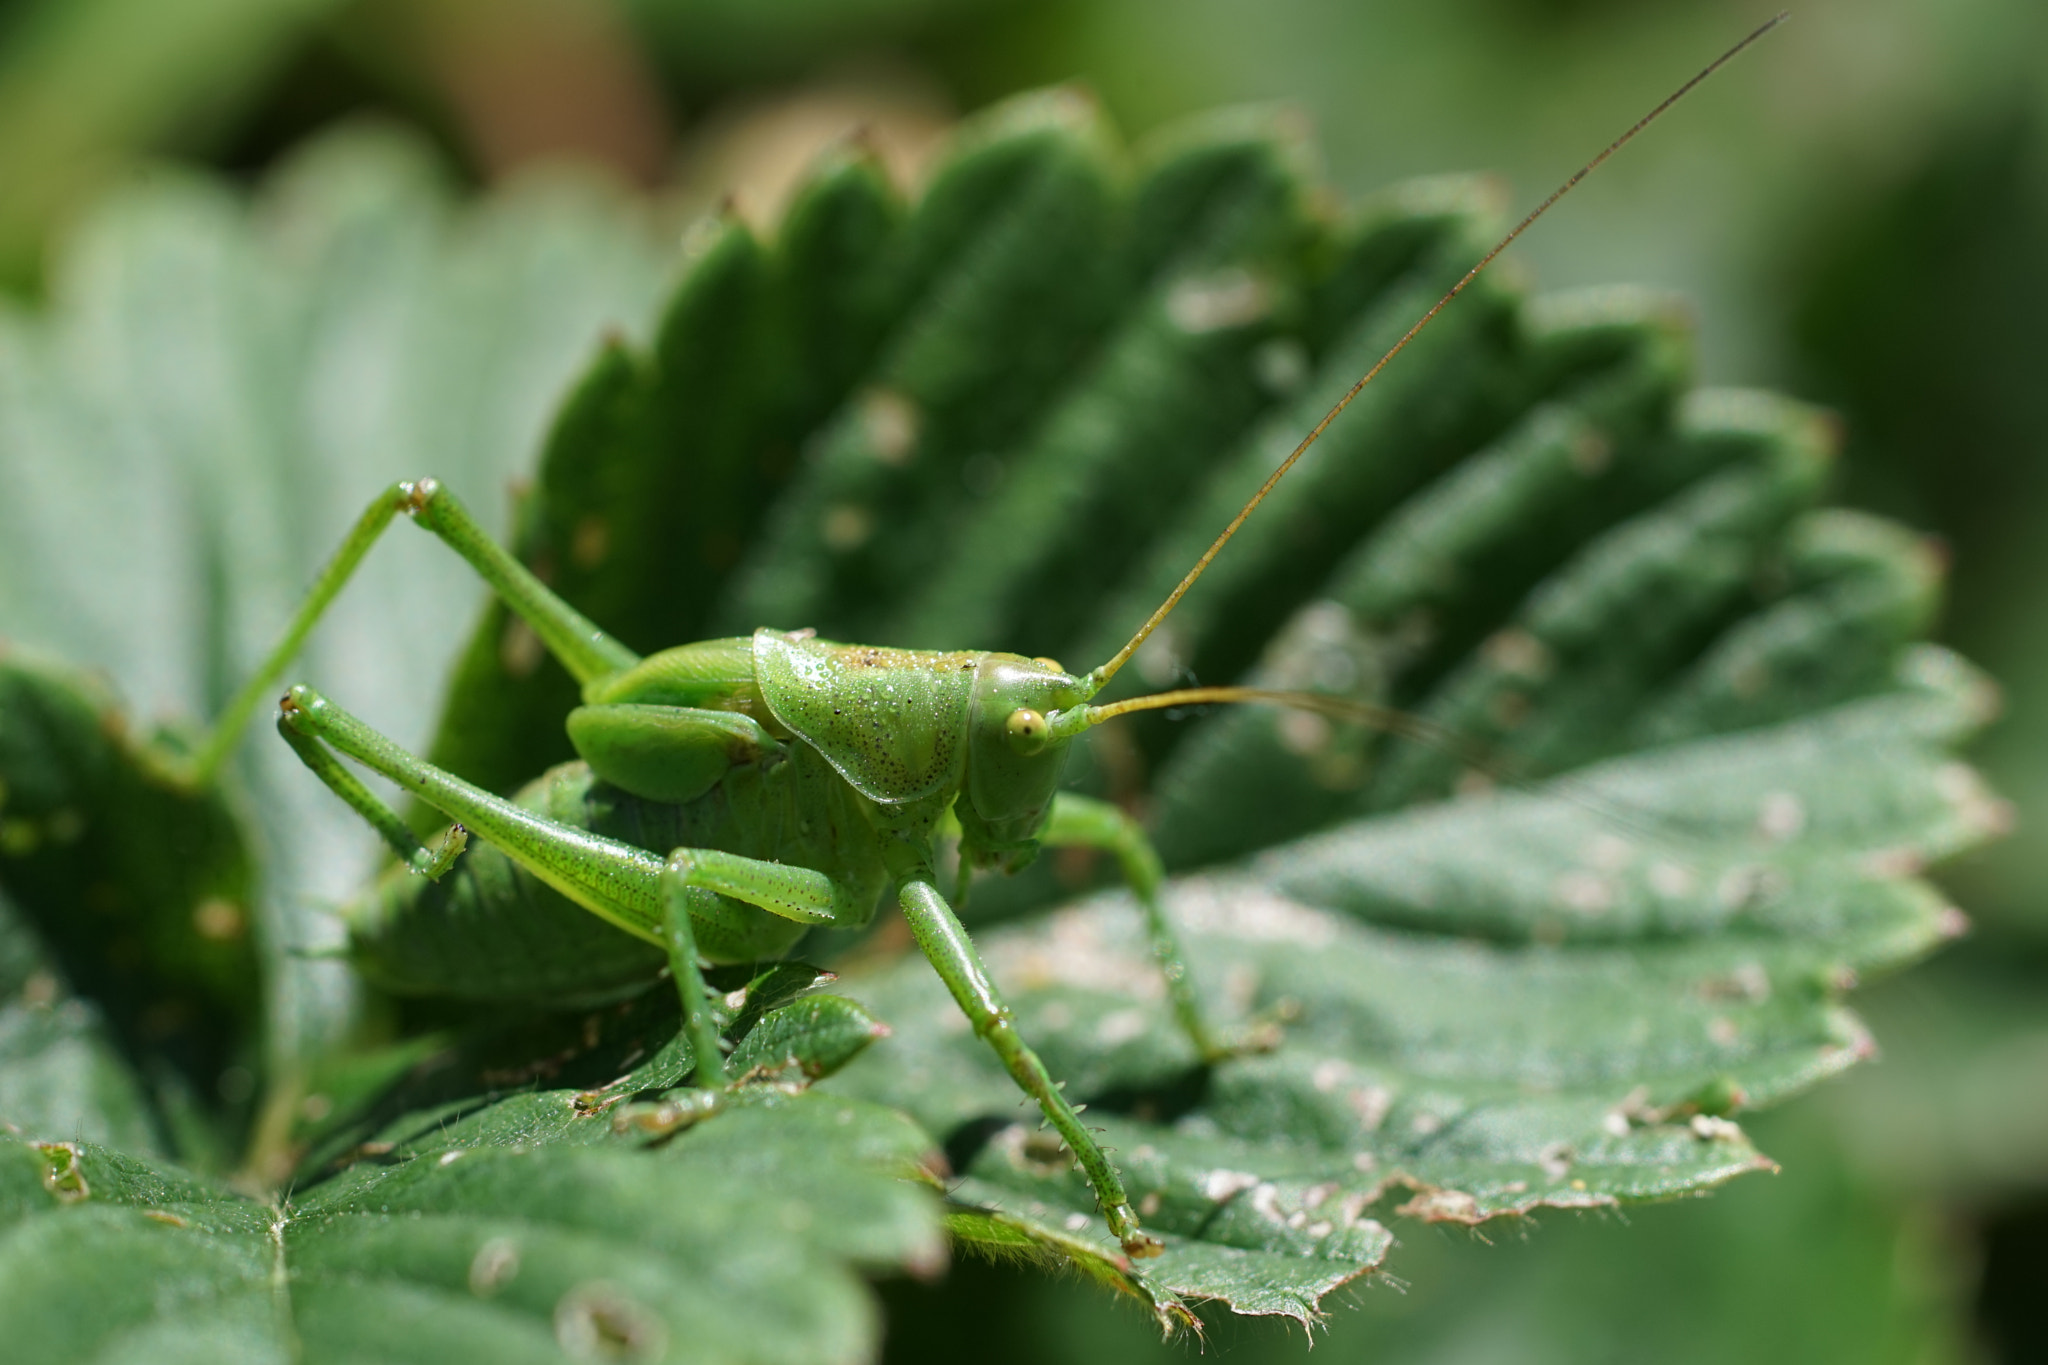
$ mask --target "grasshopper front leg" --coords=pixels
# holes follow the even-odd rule
[[[1162,1243],[1142,1231],[1117,1171],[1035,1053],[1017,1031],[1011,1013],[964,928],[939,890],[928,855],[919,855],[903,844],[889,849],[890,870],[897,880],[898,900],[920,948],[978,1034],[993,1048],[1017,1084],[1035,1101],[1078,1160],[1111,1228],[1126,1254],[1135,1258],[1159,1255]]]
[[[505,852],[561,894],[627,932],[648,941],[663,945],[665,860],[655,854],[591,832],[562,825],[475,786],[420,759],[309,688],[298,685],[281,702],[280,728],[301,739],[322,743],[386,777]],[[334,780],[340,766],[308,760],[312,771],[390,838],[403,824],[393,812],[373,816],[360,802],[374,799],[356,783],[357,796]],[[307,758],[307,748],[294,740],[294,748]]]

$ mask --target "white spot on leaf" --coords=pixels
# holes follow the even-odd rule
[[[1497,632],[1486,640],[1481,648],[1482,658],[1501,672],[1538,681],[1549,674],[1553,661],[1548,647],[1537,637],[1519,628],[1508,628]]]
[[[1186,277],[1174,283],[1168,294],[1165,308],[1170,319],[1183,331],[1195,334],[1248,325],[1264,318],[1272,307],[1271,289],[1265,282],[1240,267],[1230,267],[1203,275]]]
[[[874,530],[874,519],[866,508],[850,503],[838,503],[827,509],[820,524],[820,536],[827,548],[838,553],[848,553],[859,548],[869,540]]]
[[[1368,1085],[1355,1090],[1351,1094],[1351,1103],[1363,1129],[1368,1132],[1378,1130],[1392,1104],[1393,1096],[1387,1087],[1379,1085]]]
[[[1103,1018],[1097,1026],[1096,1041],[1105,1048],[1116,1047],[1142,1036],[1147,1030],[1148,1016],[1144,1010],[1133,1008],[1115,1012]]]
[[[892,390],[878,388],[867,391],[860,400],[859,421],[867,450],[879,463],[898,468],[907,463],[915,452],[921,430],[921,418],[918,408],[907,396]]]
[[[1648,871],[1648,881],[1653,891],[1666,899],[1676,899],[1689,896],[1696,887],[1697,879],[1693,870],[1681,864],[1659,861],[1652,864]]]
[[[1797,837],[1806,827],[1807,816],[1804,804],[1796,795],[1788,792],[1773,792],[1763,797],[1757,822],[1758,831],[1769,840],[1784,842]]]
[[[484,1242],[472,1258],[467,1277],[470,1291],[479,1297],[490,1297],[517,1276],[520,1268],[520,1255],[516,1242],[508,1237],[496,1237]]]
[[[1205,1198],[1218,1203],[1225,1202],[1246,1189],[1253,1188],[1261,1183],[1259,1176],[1247,1173],[1218,1169],[1207,1173],[1200,1178],[1198,1186]]]
[[[1553,899],[1564,907],[1584,916],[1599,916],[1612,909],[1617,897],[1616,888],[1611,878],[1594,872],[1575,870],[1560,874],[1552,888]]]

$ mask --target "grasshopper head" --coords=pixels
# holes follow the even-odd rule
[[[969,715],[968,748],[964,789],[955,809],[962,826],[964,851],[1020,866],[1036,852],[1033,836],[1039,831],[1061,778],[1071,738],[1054,734],[1051,718],[1080,704],[1088,694],[1084,684],[1051,661],[990,652],[982,657],[976,672]]]

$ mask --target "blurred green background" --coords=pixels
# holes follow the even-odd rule
[[[1787,25],[1586,186],[1517,255],[1549,287],[1629,280],[1683,291],[1698,309],[1704,381],[1778,386],[1834,406],[1848,433],[1841,497],[1942,535],[1953,559],[1945,638],[2005,681],[2009,712],[1976,757],[2022,812],[2018,836],[1943,875],[1977,932],[1928,967],[1859,997],[1887,1053],[1880,1062],[1754,1126],[1785,1168],[1700,1203],[1463,1231],[1414,1229],[1383,1277],[1338,1304],[1316,1360],[2048,1360],[2048,847],[2029,831],[2048,790],[2048,273],[2048,7],[2035,0],[1807,0]],[[336,124],[373,119],[410,126],[477,190],[563,159],[601,166],[676,227],[728,195],[764,223],[814,151],[862,127],[907,178],[953,117],[1018,89],[1069,79],[1091,88],[1129,135],[1215,104],[1283,100],[1312,122],[1336,190],[1350,196],[1405,175],[1496,170],[1527,203],[1770,10],[1734,0],[1446,0],[1431,6],[1362,0],[93,0],[0,0],[0,280],[33,309],[53,250],[93,204],[171,159],[252,181],[306,139]],[[944,1284],[890,1286],[890,1358],[1125,1360],[1190,1353],[1154,1344],[1140,1315],[1026,1268],[959,1265]],[[1217,1317],[1206,1348],[1230,1360],[1300,1359],[1308,1343],[1277,1326]]]

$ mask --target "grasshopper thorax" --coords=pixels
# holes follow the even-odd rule
[[[765,629],[753,636],[756,682],[776,722],[817,751],[859,794],[885,807],[932,801],[955,805],[969,847],[979,851],[1022,850],[1042,823],[1065,764],[1066,740],[1053,738],[1048,718],[1076,705],[1085,695],[1081,682],[1048,661],[1000,653],[915,651],[845,644]]]

